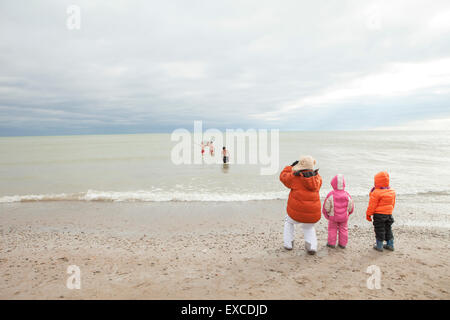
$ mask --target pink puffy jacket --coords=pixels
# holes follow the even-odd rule
[[[347,191],[345,191],[345,180],[343,174],[338,174],[331,180],[331,184],[334,190],[329,193],[326,198],[323,205],[322,212],[327,220],[331,220],[335,222],[347,222],[349,214],[353,213],[354,209],[354,203],[351,197]]]

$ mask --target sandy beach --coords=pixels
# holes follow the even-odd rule
[[[414,300],[450,300],[450,1],[316,1],[198,1],[194,3],[183,1],[26,1],[1,0],[0,13],[0,300],[184,300],[177,305],[192,304],[185,300],[240,300]],[[328,248],[328,221],[331,217],[330,230],[339,230],[346,248]],[[175,309],[174,317],[207,315]],[[377,247],[373,224],[365,219],[373,215],[378,237]],[[265,316],[276,319],[278,310],[272,309]],[[239,315],[234,312],[216,313],[217,317]],[[388,250],[382,251],[382,239],[389,241]],[[292,220],[286,220],[287,205]]]
[[[0,255],[0,299],[450,299],[449,234],[447,226],[423,227],[419,224],[405,225],[404,221],[414,221],[417,212],[412,211],[413,203],[399,200],[394,230],[396,251],[379,253],[371,248],[374,240],[372,225],[364,219],[364,201],[356,201],[357,210],[349,222],[349,246],[345,249],[326,247],[326,221],[323,217],[317,225],[319,248],[317,255],[311,256],[305,253],[301,229],[297,227],[294,251],[285,251],[282,246],[282,235],[285,200],[235,202],[161,202],[141,203],[87,202],[36,202],[1,204]],[[66,288],[68,265],[77,265],[81,271],[81,290]],[[381,289],[369,290],[366,283],[370,275],[366,271],[370,265],[377,265],[382,272]]]

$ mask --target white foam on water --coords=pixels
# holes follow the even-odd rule
[[[26,195],[17,195],[0,197],[0,203],[28,202],[47,201],[95,201],[128,202],[147,202],[182,201],[218,201],[222,202],[241,201],[266,200],[287,199],[288,191],[278,192],[244,193],[200,193],[178,192],[155,192],[142,190],[126,192],[88,190],[86,193],[76,193],[68,194],[64,193],[58,194]]]
[[[289,190],[251,193],[245,192],[238,193],[214,192],[203,191],[199,192],[163,191],[162,189],[156,188],[151,191],[144,190],[132,191],[106,191],[88,190],[87,192],[73,193],[44,194],[17,195],[0,197],[0,203],[30,202],[49,201],[84,201],[135,202],[163,202],[176,201],[223,202],[242,201],[269,200],[288,199]],[[446,196],[450,195],[450,190],[441,190],[437,191],[429,191],[413,193],[397,193],[397,196]],[[368,196],[368,192],[356,192],[350,194],[354,197],[361,197]],[[321,198],[326,197],[328,191],[322,189],[320,193]]]

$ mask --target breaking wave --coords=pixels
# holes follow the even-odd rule
[[[165,191],[146,191],[142,190],[136,191],[104,191],[88,190],[88,192],[49,194],[40,194],[20,195],[6,196],[0,197],[0,203],[31,202],[56,201],[87,201],[110,202],[165,202],[176,201],[221,202],[243,201],[270,200],[287,199],[289,191],[264,192],[254,193],[244,193],[196,192],[185,192],[175,191],[171,192]],[[398,196],[450,196],[450,190],[411,192],[400,192],[396,190]],[[368,197],[368,191],[362,192],[350,192],[353,198]],[[321,190],[321,197],[325,197],[328,191]]]
[[[91,190],[81,193],[39,194],[41,195],[22,195],[6,196],[0,197],[0,203],[27,202],[52,201],[84,201],[127,202],[151,202],[184,201],[219,201],[223,202],[236,201],[269,200],[286,199],[288,194],[286,191],[280,192],[266,192],[249,194],[245,193],[200,193],[178,192],[163,192],[141,191],[126,192],[106,191],[100,191]]]

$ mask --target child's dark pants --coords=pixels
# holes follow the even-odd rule
[[[373,223],[375,231],[376,236],[376,240],[380,241],[384,241],[393,240],[393,235],[391,227],[394,221],[392,215],[378,214],[374,214],[373,217]]]

